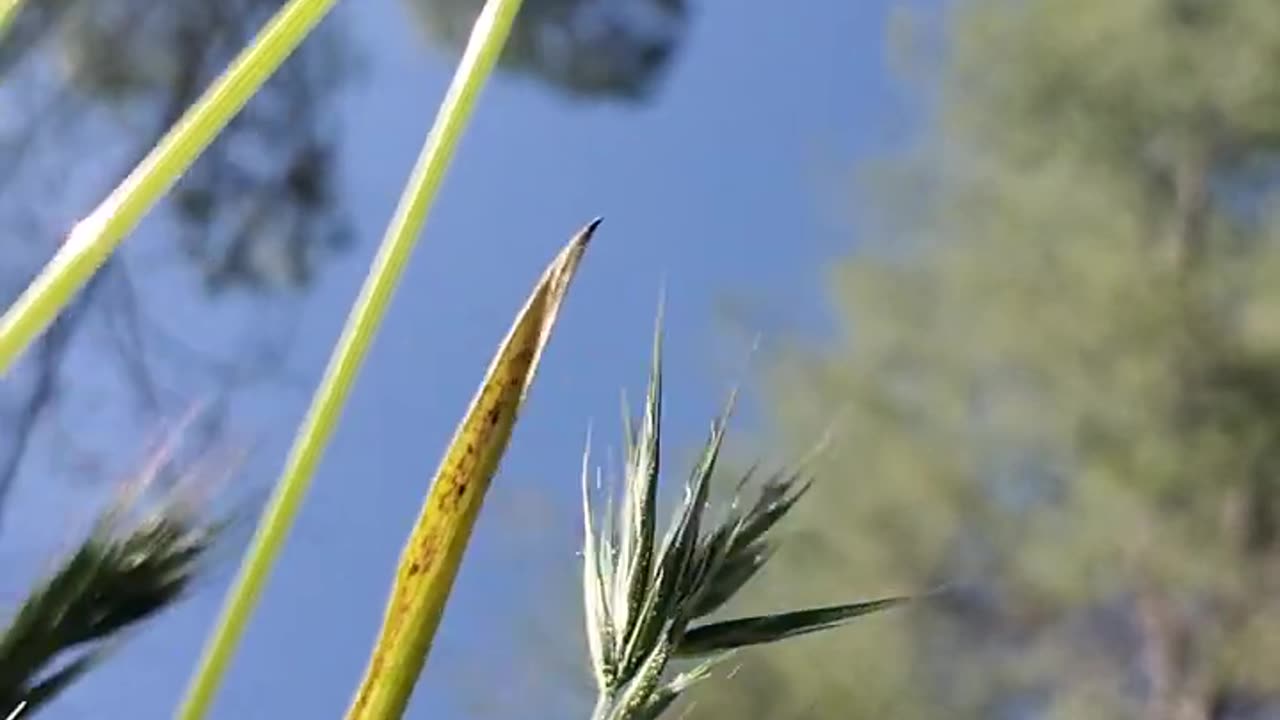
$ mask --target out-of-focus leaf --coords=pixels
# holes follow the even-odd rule
[[[51,576],[38,585],[9,621],[0,638],[0,719],[21,708],[24,714],[40,707],[97,664],[110,643],[120,634],[173,605],[191,583],[198,562],[212,542],[221,524],[200,524],[168,508],[131,526],[125,526],[114,507],[80,546]]]

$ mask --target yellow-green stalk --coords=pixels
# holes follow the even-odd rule
[[[334,5],[337,0],[292,0],[271,19],[255,39],[191,107],[127,177],[98,207],[76,225],[48,264],[0,320],[0,375],[6,373],[25,349],[39,336],[147,213],[185,172]],[[0,0],[0,37],[19,9],[20,0]]]
[[[178,716],[181,720],[197,720],[205,716],[272,566],[281,549],[323,451],[335,427],[344,402],[413,247],[479,93],[501,53],[522,1],[518,0],[489,0],[479,15],[470,40],[385,237],[339,339],[278,481],[181,705]]]
[[[7,36],[11,26],[14,20],[21,9],[24,0],[0,0],[0,43],[3,43]]]

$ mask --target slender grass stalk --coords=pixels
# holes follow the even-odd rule
[[[291,0],[266,25],[256,38],[228,67],[139,164],[103,202],[73,228],[51,261],[0,320],[0,374],[6,373],[18,357],[51,322],[174,183],[186,171],[230,121],[335,4],[337,0]],[[0,36],[17,11],[20,0],[0,0]]]
[[[347,715],[347,720],[397,720],[403,713],[424,664],[485,493],[505,451],[521,405],[534,376],[557,315],[581,257],[599,221],[595,221],[579,233],[548,268],[499,349],[467,413],[441,461],[418,520],[404,548],[375,647]]]
[[[385,237],[339,339],[278,481],[178,712],[180,720],[197,720],[204,717],[272,566],[281,549],[323,451],[333,431],[356,374],[409,257],[481,88],[498,60],[522,0],[489,0],[477,19],[471,37]]]
[[[3,43],[8,35],[11,26],[21,9],[23,4],[23,0],[0,0],[0,43]]]

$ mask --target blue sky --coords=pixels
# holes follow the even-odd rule
[[[819,326],[820,263],[854,239],[840,199],[857,164],[901,134],[902,106],[886,67],[885,31],[891,0],[810,0],[789,4],[701,2],[687,43],[656,102],[644,108],[568,102],[525,79],[499,78],[488,87],[296,526],[215,706],[214,718],[339,717],[348,702],[376,630],[395,563],[438,457],[493,351],[534,280],[567,237],[594,215],[606,218],[576,283],[506,460],[487,503],[409,718],[562,718],[586,675],[578,660],[577,475],[586,424],[594,418],[599,452],[617,432],[619,390],[642,384],[658,288],[665,286],[668,306],[668,460],[671,472],[685,470],[682,447],[699,441],[742,359],[719,331],[715,306],[728,293],[750,293],[792,323]],[[343,101],[345,191],[359,243],[330,266],[303,304],[291,366],[308,383],[318,378],[452,71],[452,62],[424,46],[399,0],[346,3],[329,22],[348,22],[369,60],[367,75]],[[235,566],[232,552],[191,601],[147,629],[47,714],[47,718],[164,718],[172,712]],[[241,487],[260,490],[273,481],[308,399],[306,393],[262,390],[236,408],[257,447]],[[29,487],[13,498],[28,518],[63,506]],[[204,306],[178,301],[167,312],[175,322],[200,323]],[[16,527],[34,533],[39,524],[19,519]]]

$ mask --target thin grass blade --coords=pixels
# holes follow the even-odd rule
[[[583,582],[584,598],[584,613],[587,619],[586,631],[591,664],[597,683],[597,688],[602,690],[612,686],[615,674],[614,633],[609,610],[604,570],[601,562],[590,496],[591,470],[590,465],[590,433],[588,430],[587,448],[584,452],[582,467],[582,499],[584,523]]]
[[[19,713],[23,716],[29,715],[40,709],[90,670],[96,667],[106,656],[105,650],[97,649],[80,656],[46,678],[40,681],[31,688],[23,699],[10,713]]]
[[[623,430],[623,458],[626,459],[631,457],[634,450],[635,439],[632,412],[625,388],[621,393],[620,402]]]
[[[638,436],[631,445],[626,465],[623,505],[624,526],[619,551],[618,586],[613,593],[617,603],[615,626],[629,638],[641,622],[639,614],[651,581],[656,529],[656,496],[659,467],[662,397],[662,341],[661,330],[662,316],[660,308],[655,328],[650,375],[646,397],[644,418]]]
[[[243,50],[137,166],[103,202],[75,226],[48,264],[0,319],[0,374],[6,373],[21,354],[42,333],[156,203],[188,169],[267,80],[334,6],[337,0],[291,0],[274,15],[251,44]],[[0,0],[0,41],[22,5],[14,0]]]
[[[381,244],[340,335],[274,489],[178,710],[178,720],[201,720],[208,712],[213,698],[297,514],[364,359],[401,276],[483,86],[500,56],[522,0],[488,0],[477,17],[471,36]],[[6,362],[5,325],[0,320],[0,371]],[[292,0],[288,8],[304,7],[309,0]],[[335,0],[310,0],[313,8]]]
[[[685,597],[694,587],[698,579],[692,571],[695,567],[703,517],[709,497],[711,479],[722,447],[727,427],[736,399],[736,391],[731,395],[722,414],[713,424],[710,438],[703,454],[693,472],[687,485],[684,509],[674,535],[671,559],[671,570],[666,579],[671,597]]]
[[[691,620],[708,616],[722,608],[731,599],[751,580],[773,555],[775,547],[767,542],[761,541],[733,554],[724,556],[723,560],[712,567],[709,572],[709,577],[690,612]]]
[[[812,481],[801,482],[798,476],[793,475],[784,479],[773,478],[765,484],[755,502],[743,515],[720,526],[708,541],[699,579],[700,589],[689,613],[692,619],[704,617],[717,611],[759,571],[772,555],[775,546],[763,538],[811,487]],[[735,507],[739,500],[735,497]]]
[[[801,480],[799,476],[793,475],[782,479],[776,477],[765,483],[756,502],[744,516],[740,528],[734,533],[731,552],[735,552],[749,545],[769,531],[812,487],[812,479]]]
[[[894,597],[865,602],[745,618],[699,626],[691,629],[684,635],[676,649],[676,656],[691,657],[776,641],[839,626],[860,617],[897,606],[909,601],[907,597]]]
[[[690,570],[696,561],[701,521],[709,496],[709,479],[721,448],[729,417],[736,398],[736,393],[730,397],[725,411],[713,426],[710,440],[697,467],[687,483],[678,518],[667,531],[659,556],[659,564],[633,633],[628,639],[623,657],[632,661],[621,669],[624,675],[634,671],[643,649],[655,645],[668,618],[676,618],[681,612],[680,605],[693,581],[689,576]]]
[[[22,8],[25,0],[0,0],[0,44],[6,43],[14,22]]]

